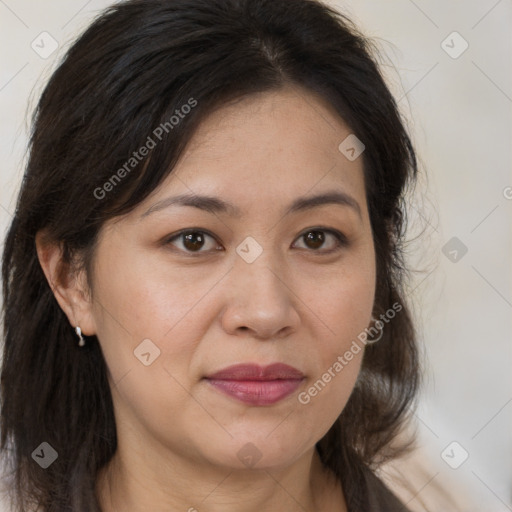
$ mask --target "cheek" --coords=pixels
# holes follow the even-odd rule
[[[162,264],[148,263],[147,257],[140,257],[136,251],[125,248],[120,250],[112,246],[104,249],[95,273],[96,283],[95,312],[97,331],[107,363],[115,377],[141,365],[134,352],[140,352],[139,347],[143,343],[158,355],[157,363],[172,367],[173,372],[178,368],[188,368],[188,360],[199,342],[205,325],[210,319],[202,301],[218,280],[218,276],[195,272],[200,278],[193,278],[182,269]]]
[[[370,324],[375,292],[375,274],[373,254],[368,251],[353,258],[347,259],[346,264],[334,275],[321,277],[316,276],[315,285],[309,288],[309,292],[304,288],[302,292],[307,304],[316,305],[314,310],[318,327],[316,331],[315,344],[311,359],[316,361],[314,374],[310,379],[298,400],[309,412],[304,416],[305,422],[312,421],[311,428],[315,422],[314,418],[323,420],[315,424],[331,425],[343,410],[353,389],[359,373],[364,353],[364,344],[358,338]]]
[[[318,273],[309,280],[303,280],[298,294],[314,315],[318,326],[316,336],[318,351],[322,358],[323,366],[328,367],[333,361],[333,357],[343,353],[348,350],[352,343],[370,325],[375,295],[375,271],[373,253],[368,250],[352,254],[344,260],[336,269],[332,269],[325,273]]]
[[[204,326],[208,320],[201,300],[218,279],[210,278],[190,281],[182,271],[166,269],[157,265],[148,265],[145,259],[122,257],[117,258],[105,258],[96,271],[97,287],[96,315],[99,319],[97,332],[105,359],[111,375],[111,386],[114,396],[117,417],[130,418],[127,423],[143,425],[156,438],[164,438],[163,432],[176,431],[176,411],[188,410],[188,415],[204,422],[205,413],[195,402],[190,400],[189,385],[190,362],[204,332]]]

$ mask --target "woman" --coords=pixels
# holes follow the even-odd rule
[[[19,511],[220,511],[389,511],[408,510],[375,475],[378,466],[403,451],[394,442],[406,421],[419,383],[416,337],[403,292],[405,273],[401,249],[406,221],[402,198],[417,172],[415,155],[397,108],[373,58],[371,44],[344,16],[314,0],[130,0],[113,6],[100,16],[72,46],[46,87],[37,106],[28,165],[3,254],[3,279],[5,336],[2,372],[1,446],[11,471],[13,508]]]

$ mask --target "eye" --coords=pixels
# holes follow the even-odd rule
[[[207,252],[210,250],[219,250],[215,239],[212,235],[202,230],[191,229],[182,231],[172,236],[165,241],[166,244],[176,245],[182,252],[194,253]],[[209,250],[206,241],[208,238],[215,242],[213,245],[211,242]],[[173,242],[176,240],[183,245],[180,247],[178,243]],[[201,249],[206,246],[207,248],[205,251],[201,251]]]
[[[344,234],[336,230],[319,228],[310,228],[299,236],[298,240],[304,240],[307,249],[313,249],[314,252],[330,253],[348,245],[348,241]],[[330,248],[320,251],[317,250],[321,248],[329,237],[331,238]]]
[[[177,233],[166,239],[164,243],[167,245],[174,245],[181,251],[190,254],[197,254],[223,250],[216,240],[214,236],[202,229],[188,229]],[[312,250],[319,253],[330,253],[348,245],[348,241],[344,234],[336,230],[322,228],[310,228],[299,236],[298,240],[304,240],[306,247],[298,247]],[[330,238],[330,248],[320,250]],[[211,239],[209,248],[208,246],[207,239]]]

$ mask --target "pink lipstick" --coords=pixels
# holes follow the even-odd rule
[[[271,405],[283,399],[295,391],[299,386],[304,378],[303,373],[287,364],[276,363],[265,367],[254,364],[241,364],[228,367],[206,377],[209,383],[218,390],[229,396],[251,405]]]

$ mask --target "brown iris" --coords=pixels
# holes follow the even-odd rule
[[[304,238],[306,242],[306,244],[310,243],[309,247],[314,248],[318,248],[322,246],[325,240],[325,234],[321,231],[311,231],[304,235]]]
[[[184,239],[184,246],[188,249],[193,251],[199,249],[203,246],[204,242],[204,235],[199,232],[192,232],[183,235]]]

